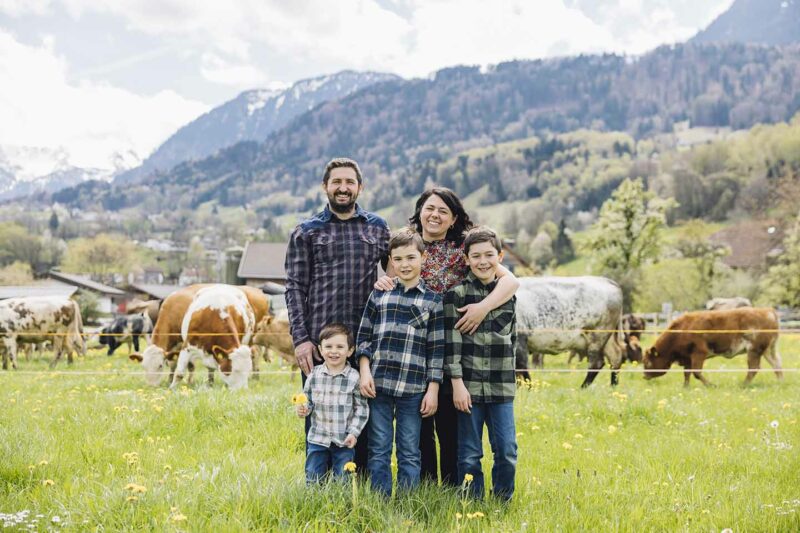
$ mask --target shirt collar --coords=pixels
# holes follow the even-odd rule
[[[427,286],[421,276],[416,286],[406,290],[405,287],[398,277],[394,277],[395,285],[395,289],[399,290],[402,294],[414,290],[418,290],[423,293],[430,290]]]
[[[330,376],[335,377],[346,374],[347,370],[348,363],[346,361],[345,366],[341,373],[336,374],[332,374],[329,370],[326,362],[325,362],[320,365],[321,367],[320,371]]]
[[[484,288],[491,292],[497,284],[497,280],[496,276],[493,281],[488,284],[485,284],[475,276],[470,269],[465,279],[474,285],[479,287]]]
[[[334,216],[333,212],[330,208],[329,204],[328,203],[320,214],[320,218],[325,222],[330,222]],[[360,207],[357,202],[355,205],[355,211],[353,217],[350,219],[358,217],[366,218],[367,211]]]

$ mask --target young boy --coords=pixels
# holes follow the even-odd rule
[[[469,486],[472,496],[482,499],[484,492],[484,479],[481,466],[483,426],[487,426],[494,459],[492,473],[493,493],[507,502],[514,493],[517,450],[513,403],[516,388],[514,347],[515,337],[515,297],[489,313],[473,335],[462,334],[454,327],[460,316],[458,309],[466,305],[480,302],[492,291],[496,283],[496,271],[503,257],[501,242],[494,231],[484,227],[471,229],[465,236],[464,250],[470,270],[464,281],[447,292],[444,297],[446,349],[446,368],[453,385],[455,406],[458,411],[458,470],[460,480],[468,473],[474,477]]]
[[[359,373],[347,363],[347,358],[355,352],[353,334],[347,326],[339,323],[332,323],[321,329],[319,350],[324,360],[323,364],[314,367],[305,384],[304,389],[308,404],[296,406],[297,415],[301,417],[311,416],[310,430],[307,435],[306,479],[308,483],[317,482],[331,470],[336,477],[343,477],[345,464],[354,460],[354,446],[368,419],[369,407],[359,388]]]
[[[397,278],[394,288],[388,291],[374,290],[368,300],[359,329],[357,356],[360,366],[362,394],[369,398],[371,412],[368,437],[368,466],[372,487],[388,497],[392,494],[391,454],[393,438],[396,445],[399,488],[410,489],[419,485],[421,464],[419,442],[420,438],[421,418],[433,415],[438,408],[438,391],[442,378],[444,339],[441,296],[427,287],[420,277],[424,253],[424,244],[420,235],[409,229],[393,233],[389,243],[390,260]],[[396,438],[393,431],[393,421],[396,421]]]

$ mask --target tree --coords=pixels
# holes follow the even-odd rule
[[[633,292],[641,275],[641,268],[646,264],[657,259],[661,250],[661,231],[666,224],[666,211],[675,205],[674,200],[664,200],[658,198],[651,192],[645,190],[641,179],[626,179],[614,192],[611,198],[602,205],[598,221],[591,227],[584,245],[585,250],[592,256],[592,263],[594,270],[617,281],[622,288],[626,312],[631,310]]]
[[[93,238],[80,238],[69,242],[62,266],[65,271],[76,273],[86,273],[96,276],[101,277],[114,273],[127,273],[136,264],[135,245],[125,237],[118,235],[100,234]]]
[[[566,231],[566,223],[564,219],[562,219],[559,225],[557,235],[553,247],[557,263],[562,264],[566,263],[575,259],[575,250],[571,239]]]
[[[777,263],[770,268],[762,282],[762,287],[764,291],[765,302],[774,305],[784,305],[795,308],[800,307],[800,213],[796,219],[791,229],[784,239],[783,245],[784,251]]]
[[[713,296],[712,291],[716,281],[723,276],[723,272],[720,268],[720,260],[731,252],[726,246],[710,242],[707,237],[709,233],[707,226],[702,220],[693,220],[685,224],[682,236],[676,244],[676,248],[684,258],[690,259],[697,273],[698,284],[697,288],[703,301]]]
[[[23,262],[17,261],[0,269],[0,285],[22,285],[27,284],[33,281],[32,271],[30,265]]]
[[[50,216],[49,223],[49,230],[50,228],[51,235],[55,235],[59,227],[59,219],[55,211],[52,211],[51,218]]]

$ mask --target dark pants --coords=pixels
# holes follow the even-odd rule
[[[325,447],[317,444],[307,442],[306,451],[306,459],[305,470],[307,483],[319,482],[324,476],[330,472],[337,478],[341,478],[345,476],[344,469],[345,464],[353,460],[354,450],[346,447],[340,447],[334,444],[329,447]]]
[[[470,415],[459,411],[458,416],[459,448],[459,476],[462,480],[466,474],[471,474],[473,478],[468,490],[474,498],[482,498],[485,490],[481,460],[483,456],[483,427],[487,426],[494,462],[492,473],[493,492],[496,496],[506,501],[510,500],[514,492],[517,457],[517,450],[513,401],[499,403],[473,402]]]
[[[413,489],[420,484],[420,473],[419,433],[421,419],[419,411],[424,393],[401,397],[394,397],[378,392],[375,398],[369,400],[370,410],[370,422],[368,426],[370,435],[369,471],[372,488],[386,496],[392,496],[392,476],[391,461],[393,441],[396,445],[398,489],[403,490]]]
[[[355,448],[354,447],[355,453],[354,461],[356,464],[358,472],[367,472],[368,454],[368,424],[361,433],[357,440]],[[310,415],[305,418],[305,434],[307,438],[311,423]],[[304,388],[307,378],[307,377],[301,370],[301,379],[302,385]],[[314,365],[316,366],[323,363],[314,360]],[[353,361],[350,361],[351,365],[358,371],[358,367],[354,365]],[[306,451],[308,451],[308,444],[306,444]]]
[[[441,474],[441,484],[447,486],[460,486],[457,471],[457,454],[458,444],[457,413],[453,401],[452,389],[443,391],[440,388],[438,409],[435,415],[422,419],[420,442],[422,480],[438,483],[440,470]],[[439,461],[437,461],[436,445],[434,433],[438,439],[439,445]]]

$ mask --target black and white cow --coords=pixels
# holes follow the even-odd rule
[[[0,301],[0,337],[5,349],[3,355],[3,369],[7,369],[10,356],[12,368],[17,369],[17,348],[20,343],[39,343],[47,341],[52,342],[55,356],[50,366],[54,366],[66,351],[69,363],[73,362],[73,350],[85,355],[86,349],[84,340],[81,314],[78,304],[67,297],[59,296],[32,297],[12,298]]]
[[[127,344],[129,353],[131,351],[131,342],[135,351],[139,352],[139,339],[143,334],[145,337],[153,331],[153,326],[152,322],[147,314],[143,313],[141,314],[124,316],[116,318],[108,325],[100,330],[99,343],[108,346],[108,351],[107,355],[111,356],[117,348],[123,344]]]
[[[528,352],[533,353],[535,358],[544,354],[557,354],[570,351],[589,358],[589,371],[581,387],[586,387],[591,384],[608,359],[612,369],[611,384],[616,385],[618,381],[617,370],[621,367],[623,356],[621,326],[623,297],[621,289],[615,282],[601,277],[586,276],[582,277],[519,277],[520,286],[516,293],[517,301],[516,309],[518,337],[518,344],[516,348],[518,368],[527,361]]]

